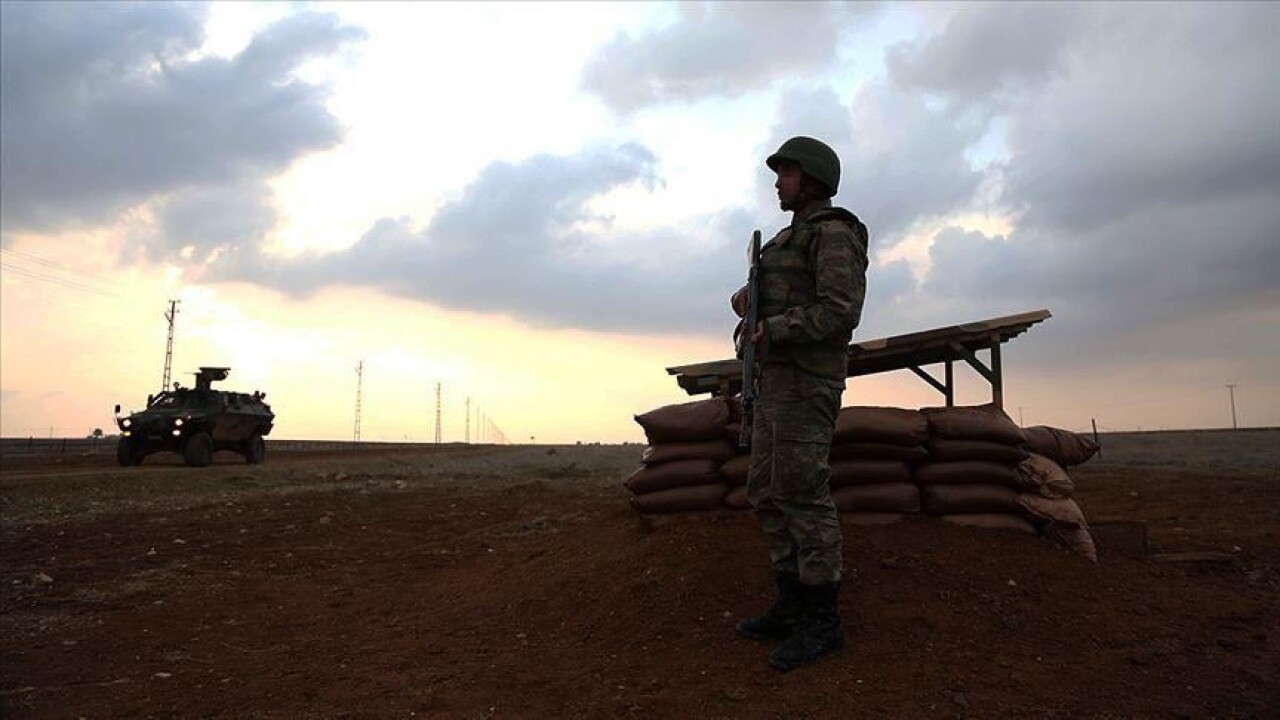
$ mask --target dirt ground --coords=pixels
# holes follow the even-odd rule
[[[1152,433],[1104,442],[1104,456],[1070,472],[1090,521],[1143,520],[1158,556],[1134,557],[1104,552],[1098,565],[1030,536],[952,526],[924,519],[877,527],[845,526],[847,581],[840,600],[848,631],[848,649],[814,666],[782,676],[764,664],[769,647],[735,638],[732,626],[769,600],[769,574],[762,537],[751,514],[727,512],[642,519],[630,509],[620,482],[639,460],[641,446],[464,447],[377,453],[278,454],[259,467],[225,456],[213,467],[193,470],[159,460],[128,470],[85,461],[65,467],[0,462],[0,713],[7,717],[695,717],[718,718],[943,717],[1280,717],[1280,430],[1223,438],[1202,434]]]

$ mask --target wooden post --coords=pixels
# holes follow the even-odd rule
[[[945,407],[954,407],[954,381],[953,360],[945,360],[945,384],[946,388],[945,393]]]
[[[1001,352],[999,339],[995,337],[990,348],[992,379],[991,378],[993,403],[998,408],[1003,409],[1003,388]]]

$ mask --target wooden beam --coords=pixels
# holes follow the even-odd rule
[[[997,407],[1003,410],[1003,381],[1001,347],[1001,342],[998,336],[994,336],[990,347],[990,351],[992,368],[992,375],[991,382],[992,386],[993,404]]]
[[[957,342],[951,342],[949,346],[976,371],[987,380],[994,385],[996,380],[992,370],[985,366],[977,357],[973,352],[963,345]]]
[[[940,382],[927,372],[918,366],[909,366],[908,369],[945,396],[949,393],[947,386]]]
[[[953,362],[948,359],[945,363],[945,381],[946,389],[944,393],[945,397],[945,407],[954,407],[954,375]]]

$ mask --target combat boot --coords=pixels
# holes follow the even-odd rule
[[[743,619],[737,626],[737,633],[743,638],[762,641],[786,639],[797,626],[804,610],[804,586],[796,575],[780,572],[775,574],[775,583],[777,590],[777,597],[772,605],[761,616]]]
[[[805,614],[793,633],[777,648],[770,655],[769,662],[772,667],[784,672],[809,664],[826,654],[844,648],[844,634],[838,614],[837,598],[839,582],[812,586],[801,586],[805,605]]]

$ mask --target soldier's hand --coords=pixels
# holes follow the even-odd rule
[[[731,307],[739,317],[744,317],[747,309],[747,289],[745,286],[736,292],[731,298]]]

